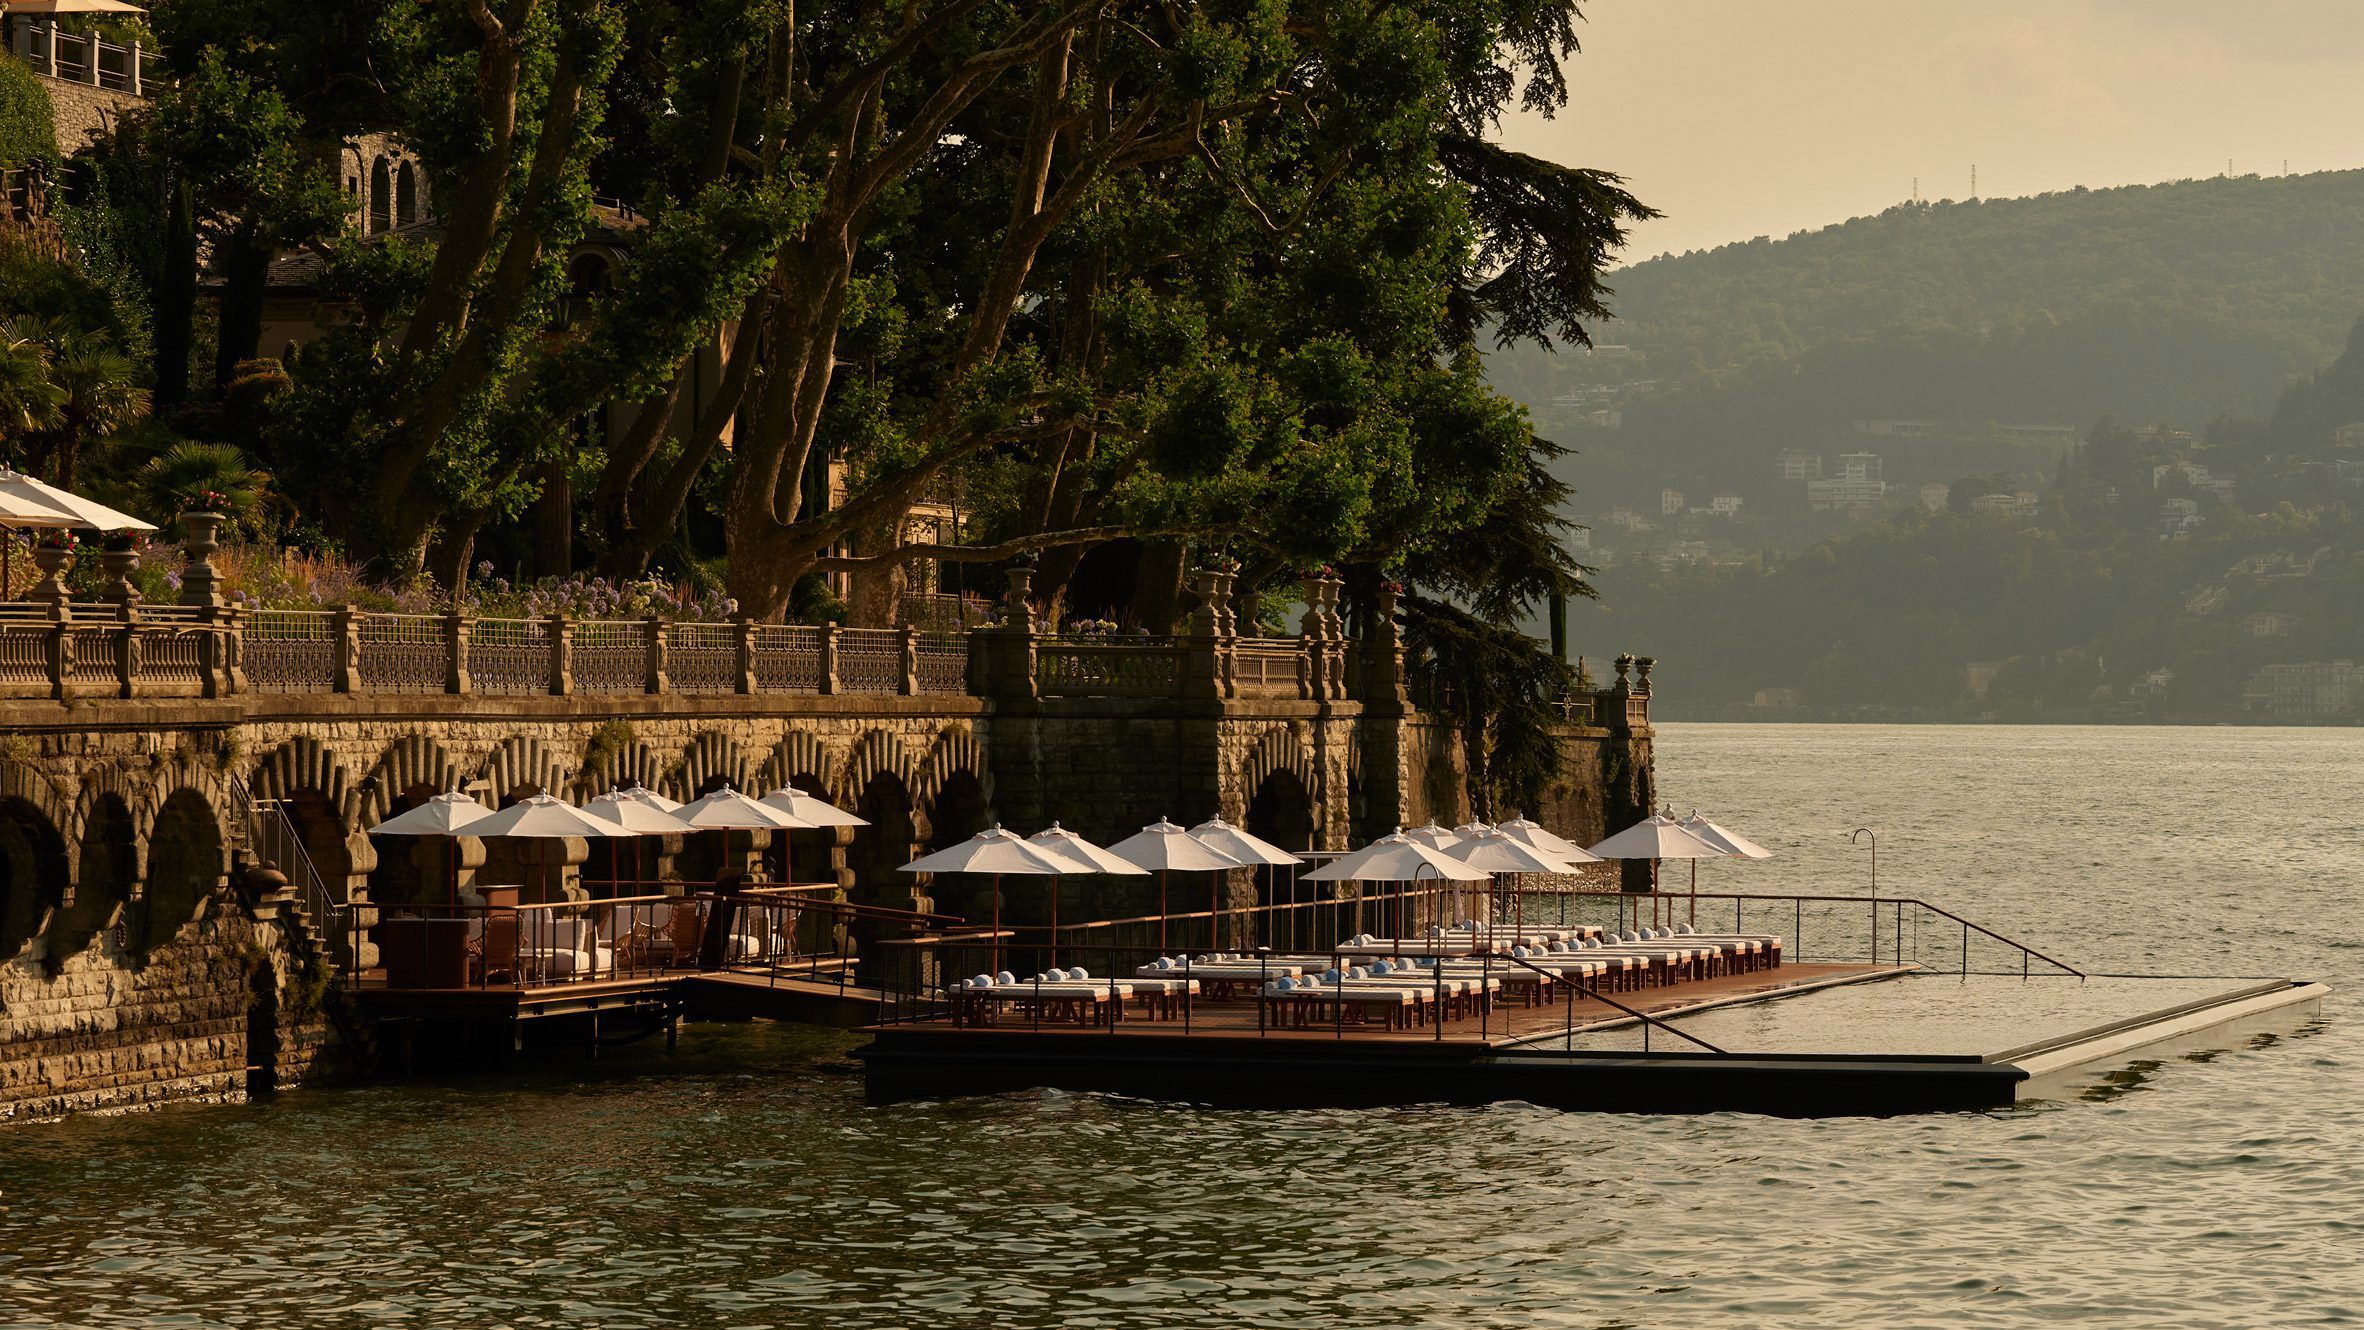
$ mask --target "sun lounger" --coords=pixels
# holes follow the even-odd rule
[[[1072,1020],[1079,1024],[1114,1023],[1122,1018],[1124,1002],[1135,994],[1131,983],[1110,980],[1042,981],[1020,980],[1006,972],[999,976],[978,976],[949,985],[946,993],[967,1020],[988,1024],[1006,1007],[1029,1011],[1038,1019]]]

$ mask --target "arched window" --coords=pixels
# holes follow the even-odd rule
[[[421,220],[419,209],[416,168],[412,162],[403,161],[395,177],[395,219],[397,225],[407,227]]]
[[[386,158],[380,157],[372,165],[369,204],[368,233],[375,235],[390,229],[392,218],[392,193],[391,174]]]

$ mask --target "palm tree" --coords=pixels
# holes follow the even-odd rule
[[[26,447],[39,432],[53,427],[59,419],[66,394],[52,378],[52,357],[39,320],[20,317],[0,320],[0,442],[5,444],[13,462],[19,449]]]
[[[99,334],[67,337],[57,346],[49,376],[63,394],[57,426],[45,432],[53,483],[68,489],[74,486],[76,466],[84,446],[106,440],[147,416],[150,399],[148,391],[137,383],[137,367]]]
[[[176,513],[205,507],[229,515],[233,525],[258,535],[263,532],[263,511],[273,500],[269,474],[255,467],[242,450],[231,444],[181,440],[148,461],[138,473],[137,488],[151,511]]]

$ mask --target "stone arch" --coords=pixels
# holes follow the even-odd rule
[[[616,746],[603,748],[596,752],[587,751],[576,782],[578,796],[585,797],[637,785],[650,790],[659,790],[664,779],[662,762],[645,742],[630,740]]]
[[[761,772],[761,783],[767,792],[806,779],[812,784],[798,786],[822,798],[830,798],[838,787],[836,762],[825,746],[810,731],[792,730],[782,736],[767,758]]]
[[[461,783],[461,768],[442,743],[428,734],[410,734],[393,741],[380,756],[361,788],[358,821],[366,829],[417,803],[422,792],[429,795],[458,789]]]
[[[27,764],[0,759],[0,801],[20,801],[58,832],[61,839],[67,843],[68,881],[74,870],[71,830],[75,827],[75,810],[70,790],[54,783]]]
[[[682,754],[671,795],[682,800],[693,800],[726,783],[739,792],[760,795],[763,791],[753,789],[759,775],[757,768],[740,746],[722,730],[707,730],[695,736]]]
[[[418,184],[419,174],[414,163],[406,159],[401,162],[394,174],[394,221],[397,226],[408,227],[421,220]]]
[[[370,168],[367,196],[367,233],[373,235],[383,233],[391,228],[393,215],[391,172],[388,159],[381,155],[374,159]]]
[[[884,764],[848,763],[849,782],[854,782],[846,805],[871,825],[857,829],[847,857],[859,898],[867,903],[914,903],[919,899],[913,875],[900,873],[900,868],[911,860],[927,838],[927,824],[906,774]]]
[[[328,890],[356,900],[377,857],[365,834],[358,826],[360,805],[359,782],[341,756],[313,736],[294,736],[259,760],[249,779],[249,788],[255,800],[276,803],[294,829],[301,848]],[[289,850],[267,832],[258,854],[279,861],[292,880],[301,880],[296,867],[283,861]]]
[[[151,953],[201,916],[205,907],[227,884],[228,858],[219,819],[210,801],[196,791],[183,786],[168,793],[159,804],[151,830],[147,886],[141,912],[141,950]]]
[[[1301,735],[1290,727],[1276,725],[1261,733],[1242,761],[1237,789],[1241,805],[1238,815],[1244,817],[1246,806],[1274,773],[1285,773],[1293,778],[1311,800],[1316,796],[1319,788],[1315,762]]]
[[[791,786],[834,804],[841,800],[835,792],[837,763],[826,747],[811,732],[791,730],[777,742],[763,764],[758,781],[765,791]],[[852,846],[855,828],[837,828],[823,831],[793,832],[777,837],[772,858],[779,880],[800,883],[836,882],[841,889],[847,884],[847,848]]]
[[[117,923],[126,904],[136,898],[143,869],[142,844],[133,808],[121,788],[87,790],[76,824],[76,870],[44,929],[44,959],[52,974],[69,958],[85,950],[99,934]]]
[[[957,775],[965,774],[975,783],[981,798],[989,792],[989,778],[981,747],[972,729],[965,724],[956,723],[947,726],[936,736],[914,782],[915,794],[932,805],[948,780]]]
[[[68,840],[56,815],[21,794],[0,790],[0,961],[15,958],[45,928],[61,905],[70,877]]]
[[[480,765],[478,774],[487,783],[488,805],[498,808],[538,793],[563,795],[567,788],[567,765],[558,753],[537,736],[514,735],[490,752]]]
[[[892,775],[907,796],[915,796],[920,782],[918,766],[908,748],[899,737],[888,731],[873,729],[865,732],[856,739],[848,755],[843,771],[843,796],[857,800],[879,774]]]

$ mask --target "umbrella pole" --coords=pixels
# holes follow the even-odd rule
[[[1159,872],[1159,903],[1160,947],[1161,955],[1168,947],[1168,936],[1167,871],[1161,868]]]
[[[995,874],[990,879],[994,902],[993,910],[990,958],[992,963],[991,970],[997,977],[1000,972],[999,963],[1001,952],[1001,894],[999,890],[999,875]]]
[[[1221,919],[1220,904],[1221,885],[1224,874],[1220,869],[1210,873],[1210,907],[1209,916],[1210,938],[1210,951],[1218,953],[1221,949],[1220,926]]]
[[[1697,870],[1698,860],[1695,858],[1690,861],[1690,886],[1689,921],[1694,927],[1696,924],[1697,880]]]
[[[1064,878],[1055,874],[1051,877],[1050,900],[1050,930],[1049,934],[1050,962],[1052,967],[1058,966],[1058,946],[1059,936],[1058,919],[1060,888]]]

